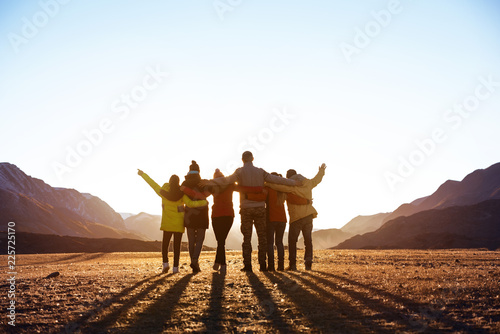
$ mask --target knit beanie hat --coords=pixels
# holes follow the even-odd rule
[[[215,178],[224,177],[223,173],[218,169],[216,169],[214,173],[214,180]]]
[[[189,170],[190,172],[195,171],[200,172],[200,169],[197,163],[195,162],[197,161],[192,160],[192,164],[190,165]]]

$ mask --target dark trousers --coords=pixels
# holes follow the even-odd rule
[[[278,264],[284,264],[284,252],[283,237],[285,230],[286,226],[286,222],[271,222],[267,221],[267,236],[268,258],[268,268],[274,268],[274,244],[276,244],[277,251],[278,255]]]
[[[254,225],[256,230],[258,239],[258,259],[260,266],[266,266],[267,243],[266,232],[266,209],[263,207],[258,207],[254,208],[243,208],[240,210],[241,218],[241,231],[243,235],[242,251],[244,267],[251,267],[252,265],[251,261],[252,249],[251,241],[252,235],[252,230]]]
[[[225,216],[223,217],[216,217],[212,218],[212,225],[215,235],[217,242],[217,249],[216,253],[215,262],[221,265],[226,265],[225,243],[228,234],[231,228],[233,223],[234,217],[230,216]]]
[[[181,246],[182,233],[178,232],[171,232],[163,231],[162,250],[162,255],[164,264],[169,262],[168,258],[168,254],[170,242],[172,235],[174,236],[174,267],[178,267],[179,266],[179,262]]]
[[[196,228],[198,229],[188,227],[187,230],[188,242],[189,252],[191,259],[192,263],[194,261],[198,261],[203,246],[203,242],[205,238],[205,235],[206,229],[202,228]]]
[[[302,232],[304,240],[305,247],[305,251],[304,260],[312,262],[313,256],[312,234],[313,220],[313,216],[311,215],[290,223],[288,239],[289,245],[289,260],[290,266],[296,266],[297,243],[300,232]]]

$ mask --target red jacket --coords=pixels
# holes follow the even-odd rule
[[[284,204],[278,201],[278,192],[270,188],[266,187],[263,192],[257,193],[247,192],[245,195],[247,199],[257,201],[267,200],[268,217],[269,221],[274,222],[287,222],[285,209]],[[303,205],[310,204],[310,201],[306,199],[290,193],[287,193],[287,203],[292,204],[299,205]],[[248,191],[247,187],[241,187],[244,191]]]
[[[269,217],[269,221],[272,222],[287,222],[286,213],[284,203],[280,203],[278,200],[278,192],[272,189],[268,188],[268,196],[267,201]]]
[[[235,189],[235,185],[231,184],[222,192],[213,194],[214,203],[212,207],[212,218],[219,217],[229,216],[234,217],[233,201],[232,200],[233,196],[233,192]]]

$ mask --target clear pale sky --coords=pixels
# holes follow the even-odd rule
[[[119,212],[162,214],[160,200],[135,172],[139,167],[159,183],[166,182],[172,173],[184,177],[192,160],[199,162],[202,178],[211,178],[217,166],[227,174],[240,165],[242,150],[252,150],[258,167],[284,174],[290,167],[307,177],[313,177],[323,161],[328,166],[322,183],[314,190],[314,205],[319,213],[314,228],[340,227],[356,216],[392,211],[401,204],[429,194],[448,179],[460,180],[471,171],[500,162],[500,4],[496,1],[265,1],[261,0],[181,1],[0,1],[0,161],[14,163],[28,174],[56,187],[72,188],[98,196]]]

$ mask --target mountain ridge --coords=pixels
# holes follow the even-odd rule
[[[144,238],[126,230],[122,217],[117,213],[105,202],[99,198],[87,193],[81,193],[74,189],[56,188],[50,186],[42,180],[29,176],[16,166],[9,163],[0,163],[0,222],[14,221],[18,230],[27,232],[48,233],[64,235],[87,237],[105,237],[142,239]]]

